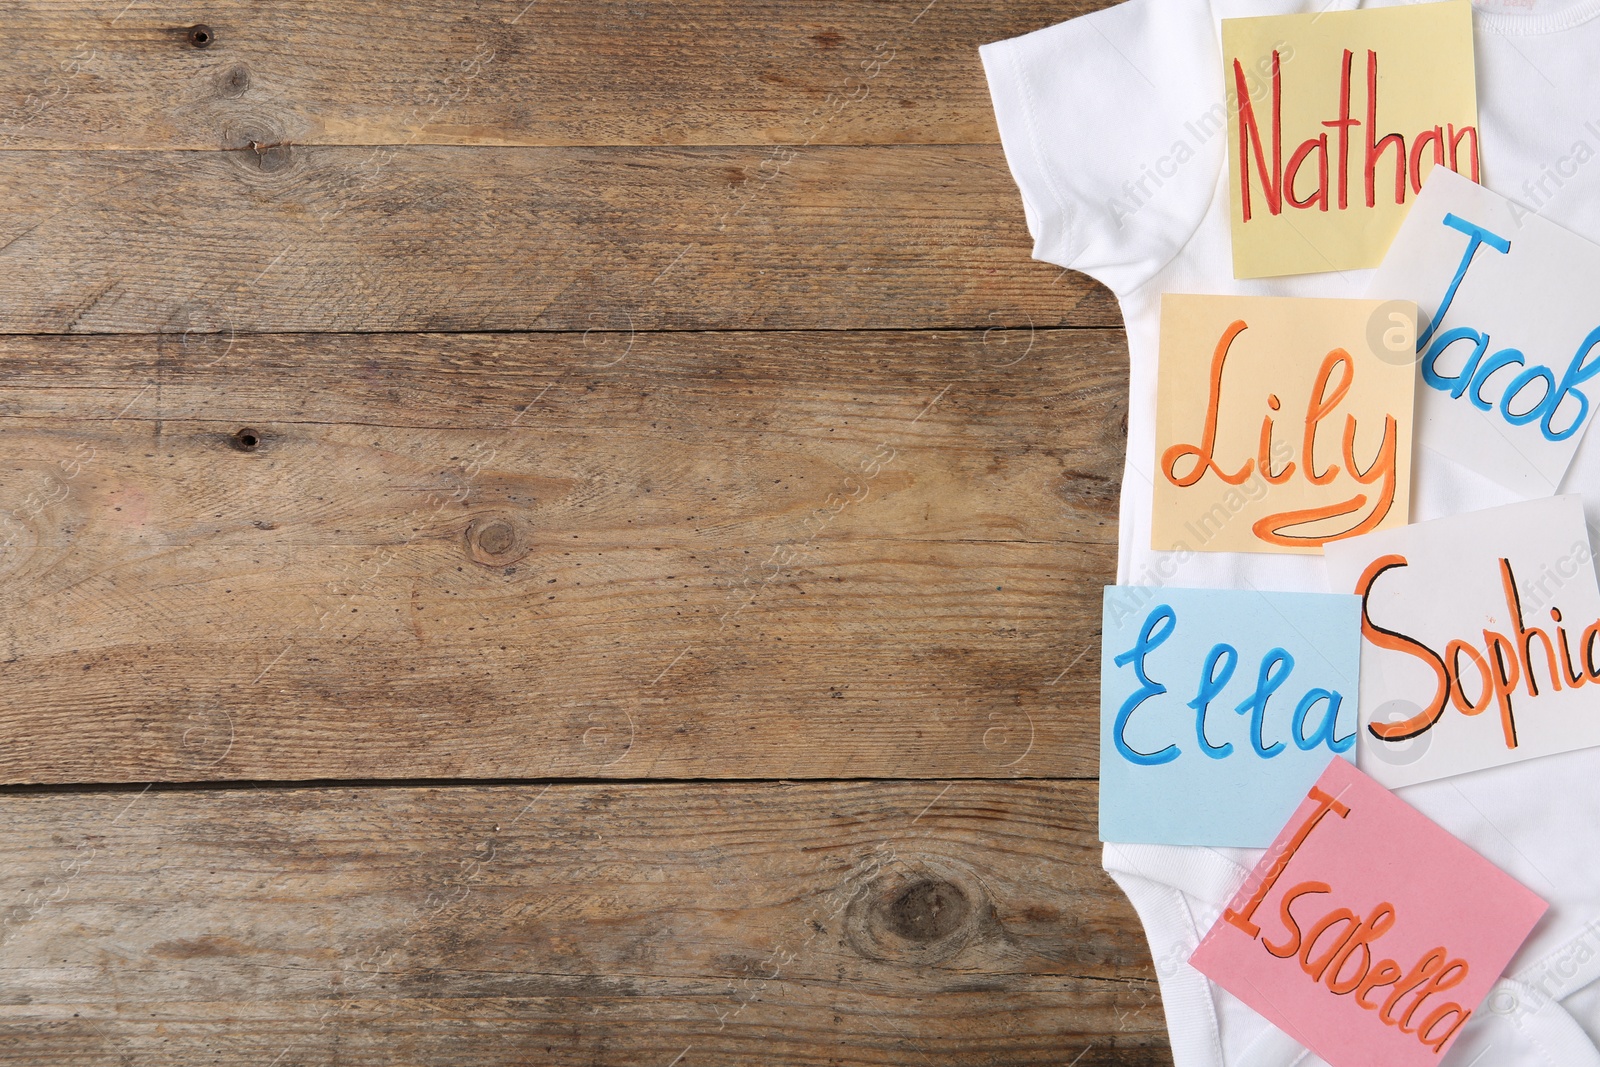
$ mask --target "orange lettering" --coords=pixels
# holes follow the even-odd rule
[[[1411,655],[1425,663],[1436,675],[1438,687],[1428,706],[1411,718],[1395,723],[1368,723],[1368,729],[1374,736],[1387,741],[1399,741],[1418,736],[1432,727],[1442,715],[1450,689],[1449,673],[1444,662],[1431,649],[1409,637],[1381,627],[1372,621],[1369,612],[1371,588],[1378,578],[1388,570],[1409,565],[1404,556],[1386,555],[1370,563],[1359,579],[1355,593],[1362,597],[1362,633],[1364,638],[1378,647]]]
[[[1248,328],[1248,324],[1241,320],[1233,322],[1224,333],[1215,349],[1210,373],[1208,406],[1200,445],[1175,445],[1167,449],[1162,455],[1162,472],[1172,484],[1184,488],[1195,485],[1209,469],[1227,484],[1240,485],[1246,480],[1254,467],[1254,461],[1249,461],[1237,472],[1231,475],[1224,472],[1214,462],[1215,439],[1219,413],[1222,376],[1227,355],[1237,337]],[[1189,474],[1180,478],[1176,473],[1177,462],[1186,457],[1194,458],[1195,465]]]
[[[1321,819],[1331,811],[1342,819],[1349,814],[1350,808],[1318,787],[1313,785],[1307,797],[1315,802],[1315,808],[1310,812],[1269,868],[1260,885],[1241,911],[1231,907],[1225,910],[1224,919],[1254,939],[1259,935],[1259,928],[1251,921],[1255,912],[1298,850]]]

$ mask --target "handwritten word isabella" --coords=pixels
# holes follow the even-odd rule
[[[1364,126],[1364,190],[1366,207],[1375,207],[1378,199],[1378,168],[1387,151],[1394,149],[1394,204],[1406,203],[1408,169],[1413,193],[1422,189],[1424,155],[1431,156],[1431,161],[1460,173],[1463,146],[1467,149],[1471,180],[1479,181],[1478,136],[1475,126],[1436,126],[1418,132],[1409,147],[1402,133],[1378,134],[1379,59],[1375,51],[1366,52],[1366,122],[1352,117],[1352,51],[1344,50],[1338,99],[1339,117],[1320,124],[1337,132],[1337,208],[1342,211],[1350,206],[1351,128]],[[1282,100],[1283,92],[1280,54],[1274,50],[1272,62],[1271,163],[1267,162],[1259,121],[1247,89],[1246,72],[1238,59],[1234,59],[1242,218],[1247,223],[1253,218],[1251,159],[1253,155],[1269,214],[1281,215],[1285,204],[1298,209],[1330,210],[1330,145],[1328,132],[1306,140],[1292,151],[1286,167],[1283,160]],[[1316,190],[1303,196],[1297,194],[1300,170],[1316,155]]]
[[[1559,607],[1548,610],[1556,628],[1554,638],[1544,629],[1524,624],[1520,597],[1511,565],[1504,557],[1498,563],[1513,633],[1507,634],[1482,628],[1482,652],[1472,640],[1451,639],[1441,654],[1416,639],[1376,623],[1369,612],[1370,591],[1384,574],[1410,565],[1403,555],[1386,555],[1371,562],[1360,578],[1355,592],[1362,597],[1362,634],[1367,640],[1378,647],[1416,657],[1436,676],[1436,690],[1420,713],[1398,722],[1368,724],[1372,734],[1381,740],[1397,742],[1421,735],[1438,723],[1448,703],[1466,716],[1476,716],[1493,705],[1498,708],[1507,749],[1518,745],[1512,697],[1521,682],[1531,699],[1541,693],[1541,675],[1552,691],[1600,682],[1600,663],[1596,662],[1596,643],[1600,638],[1600,619],[1590,623],[1581,633],[1576,657]],[[1463,657],[1477,680],[1469,682],[1463,664]],[[1468,694],[1469,683],[1477,689],[1475,697]],[[1536,669],[1536,658],[1544,670]]]
[[[1226,909],[1223,919],[1255,940],[1259,938],[1265,950],[1281,960],[1298,959],[1301,971],[1336,996],[1353,996],[1359,1007],[1375,1012],[1379,1021],[1417,1039],[1437,1053],[1473,1012],[1454,1001],[1428,1002],[1467,979],[1469,963],[1451,956],[1443,945],[1430,949],[1408,968],[1393,959],[1379,959],[1374,945],[1397,924],[1397,910],[1392,903],[1379,902],[1363,917],[1347,907],[1332,907],[1307,928],[1293,912],[1297,904],[1302,912],[1318,905],[1313,899],[1333,893],[1329,883],[1307,880],[1288,888],[1279,902],[1279,918],[1286,932],[1277,943],[1262,937],[1253,916],[1283,874],[1291,859],[1326,815],[1347,818],[1352,808],[1317,786],[1308,794],[1316,805],[1288,842],[1242,910]]]
[[[1161,474],[1172,484],[1183,489],[1194,485],[1210,472],[1228,485],[1241,486],[1256,470],[1269,485],[1279,485],[1297,476],[1315,486],[1328,486],[1342,473],[1337,462],[1319,468],[1315,445],[1319,424],[1335,412],[1348,395],[1354,380],[1353,360],[1346,350],[1335,348],[1324,358],[1313,385],[1302,424],[1300,463],[1290,460],[1279,470],[1273,470],[1274,414],[1282,408],[1279,396],[1268,394],[1256,455],[1231,472],[1216,462],[1215,449],[1225,363],[1235,341],[1249,326],[1241,319],[1227,328],[1215,348],[1209,379],[1209,398],[1200,444],[1176,444],[1164,450],[1160,462]],[[1378,485],[1375,499],[1364,491],[1327,505],[1269,515],[1254,523],[1251,530],[1260,541],[1287,547],[1319,547],[1328,542],[1356,536],[1377,528],[1389,514],[1395,500],[1398,429],[1394,416],[1386,415],[1382,439],[1370,464],[1362,469],[1355,455],[1356,417],[1346,413],[1342,445],[1342,461],[1351,478],[1361,486]],[[1371,502],[1367,516],[1331,533],[1291,533],[1296,526],[1358,515]],[[1184,474],[1178,472],[1185,460],[1192,461]]]

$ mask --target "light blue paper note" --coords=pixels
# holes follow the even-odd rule
[[[1361,642],[1359,597],[1347,595],[1115,586],[1105,589],[1101,675],[1100,838],[1116,842],[1251,847],[1267,847],[1336,754],[1354,763]]]

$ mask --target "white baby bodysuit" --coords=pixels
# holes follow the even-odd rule
[[[1391,5],[1338,0],[1129,0],[1116,7],[981,49],[1007,160],[1020,189],[1036,258],[1094,276],[1117,296],[1126,322],[1131,365],[1127,455],[1120,503],[1119,583],[1318,592],[1327,589],[1321,557],[1204,552],[1165,554],[1150,549],[1159,305],[1165,292],[1326,297],[1364,297],[1370,270],[1243,281],[1233,279],[1226,154],[1227,132],[1219,22],[1226,18]],[[1600,1067],[1600,760],[1597,748],[1400,789],[1400,796],[1550,902],[1550,910],[1442,1062],[1448,1067]],[[1600,0],[1478,0],[1474,12],[1484,184],[1594,242],[1600,234]],[[1323,1063],[1188,965],[1187,958],[1260,855],[1259,851],[1106,844],[1103,863],[1135,904],[1150,940],[1178,1067],[1306,1067]],[[1509,491],[1421,447],[1414,461],[1411,519],[1420,521],[1512,502]],[[1586,435],[1560,492],[1583,494],[1591,529],[1600,528],[1600,432]]]

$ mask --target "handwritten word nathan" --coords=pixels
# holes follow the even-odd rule
[[[1600,326],[1589,333],[1565,367],[1558,382],[1555,373],[1547,365],[1530,364],[1522,351],[1507,346],[1489,354],[1491,335],[1469,326],[1460,326],[1434,336],[1435,328],[1445,319],[1479,250],[1485,246],[1502,255],[1510,253],[1511,242],[1497,233],[1448,213],[1442,224],[1467,235],[1468,245],[1432,323],[1419,335],[1417,349],[1422,358],[1420,368],[1423,381],[1433,389],[1449,393],[1455,400],[1464,397],[1474,406],[1487,413],[1497,405],[1481,392],[1492,377],[1519,367],[1524,368],[1501,387],[1498,408],[1505,421],[1516,426],[1537,421],[1542,437],[1551,442],[1565,441],[1580,430],[1588,416],[1590,405],[1587,396],[1577,387],[1600,373],[1600,357],[1587,358],[1600,343]],[[1461,342],[1472,344],[1472,351],[1461,370],[1452,375],[1441,373],[1438,360],[1449,348]],[[1576,410],[1559,430],[1554,424],[1558,412],[1569,399],[1576,403]],[[1542,383],[1537,401],[1517,400],[1535,382]],[[1513,405],[1524,407],[1514,412]]]
[[[1466,716],[1476,716],[1494,704],[1499,710],[1506,747],[1513,750],[1518,744],[1512,696],[1521,682],[1532,699],[1541,693],[1541,672],[1554,692],[1600,682],[1600,663],[1596,662],[1596,643],[1600,638],[1600,619],[1586,625],[1577,644],[1581,657],[1576,660],[1560,608],[1548,609],[1556,630],[1554,639],[1546,630],[1525,625],[1517,584],[1509,560],[1499,559],[1500,576],[1513,633],[1505,634],[1483,627],[1482,651],[1470,640],[1451,639],[1442,654],[1410,636],[1381,626],[1370,617],[1369,604],[1372,588],[1385,573],[1410,565],[1404,555],[1385,555],[1370,563],[1359,580],[1356,592],[1362,599],[1362,634],[1375,646],[1413,656],[1427,666],[1436,678],[1436,690],[1426,706],[1416,715],[1398,722],[1368,724],[1371,733],[1382,741],[1401,742],[1425,733],[1440,720],[1448,703]],[[1477,696],[1469,696],[1462,664],[1463,656],[1476,673]],[[1541,652],[1542,671],[1535,668],[1535,648]]]
[[[1454,1001],[1437,1002],[1423,1015],[1423,1006],[1439,994],[1462,983],[1470,972],[1468,962],[1451,956],[1443,945],[1430,949],[1408,968],[1393,959],[1378,959],[1375,945],[1398,921],[1396,906],[1384,901],[1373,906],[1364,917],[1346,907],[1332,907],[1306,929],[1291,911],[1299,901],[1333,893],[1328,882],[1305,880],[1286,890],[1279,903],[1279,917],[1286,933],[1278,943],[1263,938],[1253,916],[1319,822],[1330,813],[1343,819],[1352,809],[1319,787],[1313,787],[1309,795],[1315,806],[1288,841],[1243,909],[1224,911],[1224,920],[1262,944],[1266,951],[1280,959],[1298,959],[1301,971],[1336,996],[1354,996],[1356,1005],[1373,1012],[1384,1025],[1396,1027],[1438,1053],[1473,1012]]]
[[[1274,50],[1272,62],[1271,162],[1269,166],[1258,118],[1247,89],[1246,73],[1238,58],[1233,63],[1237,92],[1241,208],[1245,223],[1253,218],[1251,157],[1253,153],[1263,197],[1272,216],[1281,214],[1285,206],[1329,212],[1332,195],[1330,171],[1337,173],[1337,209],[1343,211],[1350,206],[1351,128],[1364,127],[1364,174],[1366,207],[1377,206],[1379,166],[1392,149],[1394,170],[1393,197],[1397,206],[1407,202],[1407,173],[1413,193],[1422,190],[1425,152],[1435,162],[1460,173],[1464,147],[1472,181],[1479,181],[1478,136],[1475,126],[1437,126],[1417,132],[1409,145],[1401,133],[1378,134],[1379,62],[1376,51],[1366,52],[1366,122],[1352,117],[1352,51],[1344,50],[1338,98],[1338,117],[1320,124],[1337,131],[1337,164],[1334,172],[1328,132],[1307,139],[1292,151],[1286,167],[1283,160],[1283,88],[1280,55]],[[1316,155],[1316,191],[1298,196],[1300,170]]]
[[[1143,766],[1162,765],[1178,758],[1182,750],[1174,743],[1152,752],[1137,751],[1125,737],[1131,718],[1145,703],[1168,692],[1166,685],[1149,677],[1146,659],[1174,633],[1179,622],[1172,606],[1162,603],[1148,614],[1134,647],[1115,656],[1115,665],[1132,668],[1140,686],[1123,702],[1114,721],[1112,741],[1117,752],[1129,762]],[[1286,749],[1283,741],[1267,741],[1265,727],[1269,701],[1286,683],[1295,666],[1295,658],[1283,648],[1274,648],[1265,654],[1256,673],[1254,685],[1233,710],[1250,720],[1250,747],[1258,758],[1270,759]],[[1234,753],[1233,743],[1212,744],[1206,728],[1212,704],[1231,682],[1241,658],[1236,647],[1220,641],[1211,648],[1199,670],[1196,694],[1185,706],[1193,711],[1197,748],[1210,758],[1223,759]],[[1310,751],[1322,745],[1335,753],[1349,750],[1355,740],[1353,734],[1338,739],[1334,735],[1343,697],[1339,692],[1312,687],[1297,701],[1287,735],[1299,750]],[[1320,719],[1308,735],[1307,720],[1320,703],[1322,710]]]
[[[1208,405],[1200,444],[1173,444],[1161,456],[1161,475],[1181,489],[1196,485],[1209,471],[1228,485],[1241,486],[1257,469],[1269,485],[1279,485],[1297,475],[1314,486],[1327,486],[1342,472],[1338,462],[1319,470],[1315,449],[1318,425],[1333,413],[1347,397],[1354,380],[1353,360],[1346,350],[1335,348],[1322,361],[1305,410],[1298,464],[1290,459],[1281,469],[1273,470],[1274,413],[1282,408],[1278,395],[1268,394],[1260,432],[1258,454],[1233,471],[1224,470],[1214,459],[1225,362],[1235,341],[1249,326],[1244,320],[1232,322],[1216,346],[1210,372]],[[1386,415],[1383,435],[1373,461],[1363,470],[1355,457],[1357,419],[1347,412],[1342,442],[1343,466],[1355,482],[1364,486],[1380,483],[1377,495],[1366,517],[1332,533],[1286,533],[1300,525],[1358,515],[1372,499],[1365,491],[1327,505],[1269,515],[1254,523],[1251,530],[1260,541],[1287,547],[1320,547],[1327,542],[1356,536],[1377,528],[1389,514],[1395,500],[1398,429],[1394,415]],[[1184,474],[1177,471],[1184,460],[1194,461]]]

